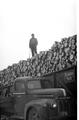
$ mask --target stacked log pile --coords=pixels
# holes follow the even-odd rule
[[[30,58],[29,59],[20,61],[18,64],[14,64],[11,66],[9,66],[5,69],[1,71],[0,72],[0,83],[5,85],[8,84],[12,84],[14,81],[16,77],[29,76],[40,76],[47,73],[63,70],[63,69],[68,68],[72,66],[77,64],[77,36],[75,35],[67,38],[64,38],[60,41],[62,42],[55,42],[51,48],[47,51],[42,51],[34,57]]]

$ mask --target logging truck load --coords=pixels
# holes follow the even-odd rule
[[[71,117],[75,117],[73,118],[76,120],[77,114],[77,87],[76,82],[77,84],[76,72],[77,74],[76,68],[74,65],[73,67],[65,70],[49,74],[44,75],[40,77],[20,77],[16,78],[15,83],[14,81],[13,92],[11,88],[11,93],[5,96],[0,96],[0,103],[1,115],[5,115],[11,120],[11,119],[15,119],[34,120],[43,120],[62,119],[67,119]]]

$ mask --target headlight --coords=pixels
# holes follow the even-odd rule
[[[52,102],[54,103],[49,104],[48,108],[49,114],[49,116],[56,116],[58,113],[58,106],[56,102]]]
[[[53,108],[56,108],[57,106],[57,104],[55,102],[53,105]]]
[[[57,107],[57,103],[44,103],[43,105],[44,107],[55,108]]]
[[[57,107],[57,103],[52,103],[48,105],[52,108],[56,108]]]

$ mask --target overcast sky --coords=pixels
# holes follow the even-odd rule
[[[75,34],[76,34],[76,4],[75,0],[0,0],[0,70],[4,69],[5,68],[9,66],[7,65],[12,65],[13,63],[17,63],[21,60],[27,60],[27,58],[31,57],[31,53],[29,49],[29,40],[31,37],[31,33],[34,33],[36,38],[38,39],[38,54],[40,51],[44,51],[50,49],[54,42],[55,41],[59,41],[62,39],[60,38],[71,36]]]

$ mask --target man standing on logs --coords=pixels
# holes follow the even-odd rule
[[[30,48],[32,53],[32,57],[36,55],[37,53],[37,48],[38,42],[36,38],[35,39],[34,34],[30,35],[33,37],[31,38],[29,44],[29,48]]]

